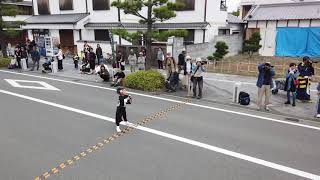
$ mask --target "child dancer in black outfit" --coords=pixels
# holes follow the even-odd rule
[[[128,95],[127,91],[123,88],[119,88],[118,87],[117,92],[119,95],[119,101],[117,106],[116,115],[116,130],[117,132],[121,132],[121,130],[119,126],[121,121],[125,121],[125,125],[128,125],[128,122],[126,114],[126,104],[131,104],[132,100],[131,96],[129,95]]]

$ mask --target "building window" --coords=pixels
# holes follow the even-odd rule
[[[109,31],[107,30],[94,30],[95,38],[96,41],[110,41]]]
[[[61,10],[73,10],[73,0],[59,0],[60,11]]]
[[[227,9],[226,0],[221,0],[220,6],[220,10],[223,11],[227,11]]]
[[[181,3],[183,3],[185,5],[184,8],[178,10],[182,11],[195,10],[195,0],[176,0],[176,2]]]
[[[109,0],[92,0],[93,6],[93,10],[110,10],[110,4]]]
[[[230,35],[230,29],[219,29],[218,31],[218,35]]]
[[[194,40],[195,30],[186,30],[188,31],[188,35],[185,37],[184,38],[184,44],[186,45],[190,44],[194,44]]]
[[[39,0],[37,1],[38,9],[38,13],[41,15],[46,15],[50,14],[50,11],[49,0]]]

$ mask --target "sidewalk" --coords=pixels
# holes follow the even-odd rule
[[[251,77],[235,75],[231,75],[212,73],[206,73],[204,78],[203,101],[208,101],[223,104],[237,106],[239,105],[232,102],[234,86],[236,82],[241,82],[240,91],[244,91],[250,94],[252,104],[244,108],[257,109],[257,107],[255,103],[257,94],[256,79],[255,77]],[[311,95],[313,103],[302,103],[298,101],[296,107],[289,106],[284,104],[286,100],[286,92],[281,91],[276,95],[272,95],[272,107],[270,105],[271,113],[274,113],[292,117],[302,119],[316,120],[314,117],[316,110],[315,110],[317,99],[316,83],[313,83],[312,86],[312,95]],[[91,75],[81,74],[79,70],[74,69],[73,62],[70,58],[64,61],[64,70],[60,72],[53,74],[47,74],[51,76],[70,78],[76,80],[80,80],[84,81],[102,83],[102,79],[96,75]],[[170,93],[170,95],[182,97],[187,97],[187,91],[179,91],[174,93]],[[42,74],[41,71],[35,71],[32,73]],[[128,74],[130,73],[127,66],[125,73]],[[166,92],[161,91],[158,93],[167,94]],[[165,76],[165,71],[161,71]],[[111,69],[110,65],[107,66]]]

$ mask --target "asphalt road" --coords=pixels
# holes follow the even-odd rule
[[[10,180],[31,179],[48,177],[48,179],[113,180],[131,179],[136,180],[192,180],[196,179],[201,180],[215,179],[220,180],[271,180],[320,179],[320,146],[319,142],[320,134],[320,124],[312,122],[304,121],[297,123],[285,121],[285,117],[277,116],[249,110],[197,101],[188,104],[184,104],[161,117],[147,123],[98,148],[91,153],[86,150],[116,133],[113,121],[117,100],[117,94],[105,84],[101,84],[73,81],[69,79],[55,79],[8,73],[0,70],[0,179]],[[154,96],[132,92],[134,100],[132,105],[128,105],[127,111],[130,122],[136,123],[155,113],[175,105],[181,101],[177,98],[158,95]],[[8,80],[16,80],[44,82],[60,90],[54,90],[34,89],[41,86],[35,82],[18,82],[23,86],[33,86],[33,88],[13,87]],[[85,157],[73,158],[81,152],[86,152]],[[54,169],[63,163],[67,167]],[[72,164],[68,164],[67,160],[71,160]]]

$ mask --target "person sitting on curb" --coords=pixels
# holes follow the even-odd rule
[[[273,84],[273,78],[275,75],[275,71],[271,65],[271,63],[269,62],[265,62],[267,63],[261,64],[258,67],[259,74],[258,75],[257,85],[258,89],[258,95],[257,100],[258,110],[260,110],[263,108],[268,111],[269,111],[268,105],[270,104],[271,88],[272,90]],[[265,96],[265,98],[264,105],[262,102],[263,96]]]
[[[123,84],[123,81],[125,77],[125,74],[121,69],[114,75],[113,84],[110,85],[114,87],[123,86],[124,82]]]
[[[298,75],[299,74],[297,68],[296,70],[296,65],[295,63],[291,63],[288,70],[286,72],[286,78],[285,89],[287,92],[287,102],[286,100],[285,104],[291,104],[290,97],[290,92],[292,95],[292,100],[293,98],[292,105],[293,107],[296,106],[296,89],[297,83],[296,83]]]

